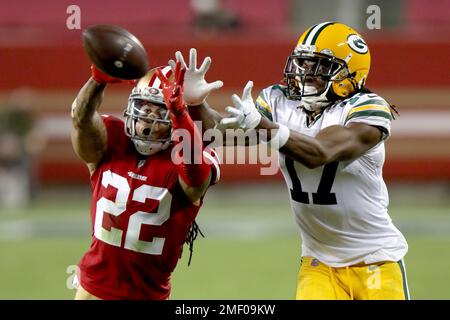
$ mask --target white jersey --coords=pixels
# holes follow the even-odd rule
[[[364,154],[354,160],[330,163],[314,169],[310,169],[280,153],[280,167],[290,192],[291,206],[302,235],[302,256],[311,256],[332,267],[343,267],[363,262],[368,264],[383,261],[397,261],[403,258],[408,249],[405,238],[393,224],[387,209],[389,201],[387,189],[382,176],[382,171],[385,155],[384,140],[390,136],[390,124],[392,115],[388,104],[384,99],[373,93],[359,93],[328,108],[312,123],[308,126],[304,109],[299,106],[299,101],[288,100],[285,94],[285,87],[277,85],[263,90],[256,101],[257,107],[261,113],[270,119],[300,133],[314,137],[324,128],[334,125],[346,126],[350,123],[357,122],[376,126],[383,131],[383,140]]]

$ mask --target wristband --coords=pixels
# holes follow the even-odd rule
[[[276,150],[278,150],[284,146],[287,142],[289,138],[290,134],[290,131],[288,127],[279,123],[277,123],[279,127],[277,130],[277,133],[273,136],[269,142],[270,147]]]

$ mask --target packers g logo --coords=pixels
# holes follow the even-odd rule
[[[353,50],[358,53],[363,54],[367,53],[368,51],[368,46],[360,36],[356,34],[350,34],[347,39],[347,43],[350,47]]]

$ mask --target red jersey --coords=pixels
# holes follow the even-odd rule
[[[136,151],[130,138],[124,134],[124,122],[112,116],[102,116],[107,130],[107,146],[103,159],[91,177],[92,198],[91,207],[92,231],[92,245],[80,262],[80,283],[82,287],[100,299],[167,299],[170,294],[170,276],[180,258],[187,235],[200,207],[193,204],[185,195],[178,181],[177,167],[171,160],[171,147],[146,158]],[[218,162],[211,160],[212,184],[218,180],[219,171]],[[211,159],[215,152],[211,151],[205,158]]]

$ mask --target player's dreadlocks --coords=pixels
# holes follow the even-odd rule
[[[189,249],[190,253],[188,262],[188,266],[190,266],[191,261],[193,252],[193,245],[199,233],[203,238],[205,237],[195,220],[194,220],[189,230],[185,243],[189,245]]]

